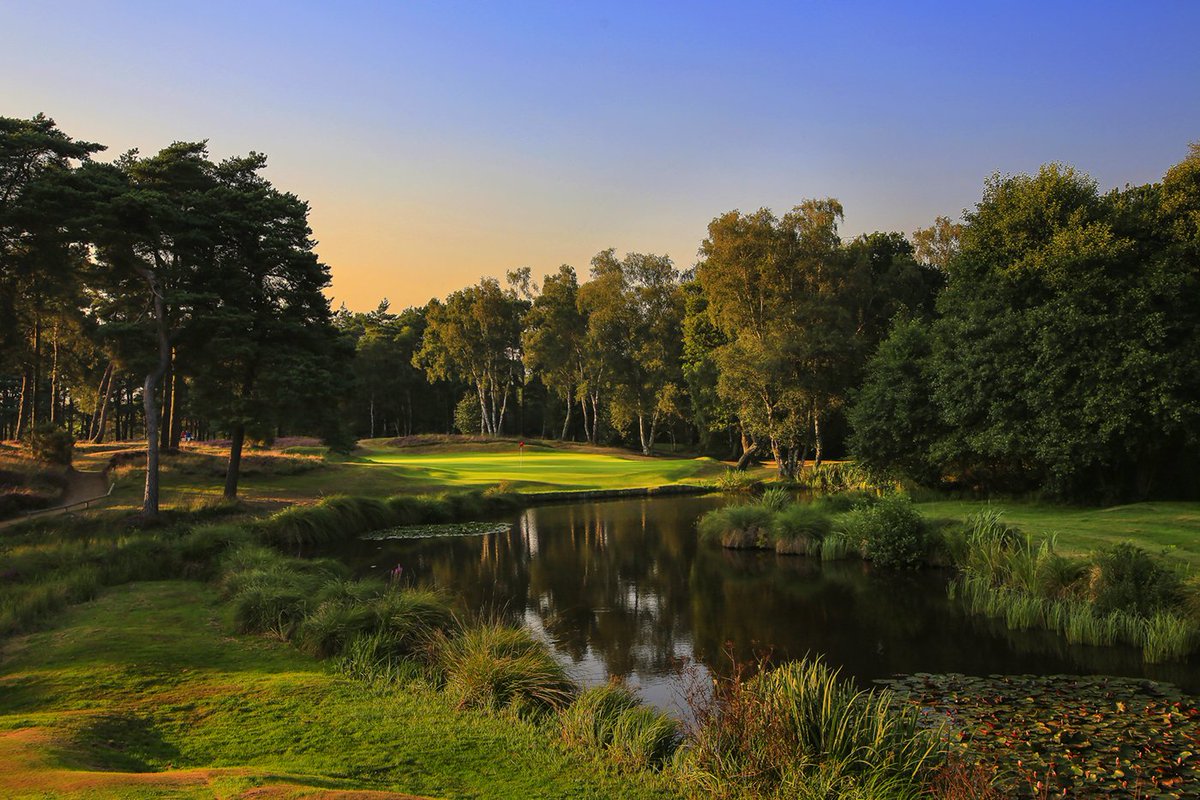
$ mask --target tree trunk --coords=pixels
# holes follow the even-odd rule
[[[747,469],[751,460],[753,459],[759,448],[758,444],[752,441],[747,444],[747,440],[743,437],[743,451],[735,466],[735,470],[742,471]]]
[[[159,513],[159,409],[156,396],[159,386],[171,363],[171,348],[168,340],[165,302],[153,271],[145,270],[143,274],[153,297],[154,314],[157,331],[159,358],[156,367],[146,375],[143,386],[143,406],[145,417],[147,452],[146,475],[143,502],[142,515],[149,519],[156,519]]]
[[[59,350],[58,323],[56,322],[53,329],[52,344],[52,357],[51,374],[49,420],[52,424],[58,422],[59,418],[58,408],[59,404]]]
[[[95,443],[100,443],[103,439],[103,427],[107,412],[113,368],[113,364],[110,360],[103,374],[97,392],[96,406],[89,426],[87,438]]]
[[[240,473],[240,463],[245,436],[245,423],[237,423],[232,432],[229,457],[224,488],[224,498],[228,500],[236,500]]]
[[[819,413],[814,413],[813,418],[814,444],[814,459],[813,468],[815,469],[821,465],[823,452],[823,442],[820,423],[820,417]]]
[[[182,411],[184,400],[186,396],[186,384],[178,378],[178,371],[173,371],[172,384],[172,411],[170,423],[170,435],[168,443],[171,449],[178,450],[182,435]]]
[[[560,438],[561,441],[566,441],[570,426],[572,414],[573,401],[571,399],[569,391],[566,403],[566,412],[561,434]]]
[[[375,438],[375,399],[374,392],[372,392],[370,397],[369,406],[369,435],[371,439]]]
[[[26,428],[28,424],[27,407],[31,371],[27,364],[22,373],[21,387],[18,402],[18,412],[15,430],[14,434],[14,438],[18,440],[22,439]]]
[[[599,422],[598,392],[590,395],[592,406],[592,444],[598,444]]]

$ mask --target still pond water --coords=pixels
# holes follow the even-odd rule
[[[900,673],[1031,674],[1109,674],[1170,681],[1190,692],[1200,691],[1200,667],[1182,664],[1145,666],[1133,649],[1071,646],[1051,633],[1010,631],[997,621],[965,615],[945,594],[949,574],[943,571],[893,572],[874,570],[859,560],[825,563],[806,557],[726,550],[697,542],[696,519],[724,502],[720,497],[683,497],[563,505],[530,509],[489,534],[411,539],[363,540],[342,555],[362,573],[385,577],[400,565],[404,582],[441,587],[469,610],[489,612],[525,624],[546,638],[577,680],[589,685],[622,675],[652,703],[667,710],[682,710],[681,664],[724,673],[730,669],[730,656],[747,661],[768,653],[774,661],[818,653],[863,684]]]

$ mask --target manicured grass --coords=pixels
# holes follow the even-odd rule
[[[713,477],[726,468],[712,459],[646,458],[613,453],[584,453],[537,447],[527,447],[523,456],[515,446],[510,452],[483,451],[417,454],[383,448],[366,449],[361,454],[361,465],[346,465],[386,470],[396,479],[413,486],[432,486],[461,488],[484,487],[507,481],[515,491],[644,487],[703,480]]]
[[[509,716],[454,710],[445,695],[417,688],[378,696],[354,681],[328,673],[323,665],[281,642],[259,637],[231,636],[213,588],[201,583],[176,581],[133,584],[106,591],[98,600],[66,611],[58,628],[7,642],[0,654],[0,797],[228,797],[261,786],[255,797],[311,796],[336,790],[372,790],[354,797],[401,797],[407,794],[446,797],[672,797],[665,778],[648,773],[616,775],[609,769],[554,744],[555,733]]]
[[[1128,540],[1152,553],[1168,548],[1171,555],[1193,566],[1200,566],[1200,502],[1149,502],[1101,508],[1093,508],[1012,501],[955,501],[921,502],[917,507],[926,517],[962,520],[988,506],[1003,512],[1003,520],[1037,536],[1057,535],[1057,551],[1073,554],[1084,554]]]

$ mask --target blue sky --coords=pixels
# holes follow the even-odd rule
[[[0,5],[0,114],[26,117],[43,110],[74,136],[106,143],[114,154],[134,146],[151,152],[174,140],[207,139],[218,157],[253,149],[269,154],[271,179],[310,201],[321,256],[333,267],[335,300],[365,310],[387,295],[395,305],[419,303],[487,275],[528,264],[540,275],[566,262],[581,270],[600,248],[669,253],[682,268],[691,265],[709,219],[731,208],[784,210],[807,197],[835,196],[846,206],[846,235],[876,230],[911,231],[939,214],[956,216],[977,200],[987,174],[1030,171],[1051,160],[1074,164],[1108,187],[1155,180],[1200,137],[1200,3],[496,3],[65,3],[16,1]]]

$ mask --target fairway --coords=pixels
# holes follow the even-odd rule
[[[971,501],[953,500],[920,503],[919,508],[927,517],[961,519],[987,508],[999,510],[1006,522],[1037,536],[1055,536],[1059,550],[1066,553],[1082,554],[1126,541],[1132,542],[1151,552],[1165,552],[1193,566],[1200,566],[1200,502],[1148,502],[1099,508],[1044,504],[1015,501]]]
[[[515,446],[511,452],[488,451],[416,454],[380,448],[364,450],[355,466],[366,465],[386,469],[407,488],[432,485],[460,488],[481,488],[505,482],[518,491],[625,488],[656,486],[711,478],[724,469],[720,463],[708,458],[686,459],[652,458],[595,453],[584,453],[527,447],[523,455]]]

